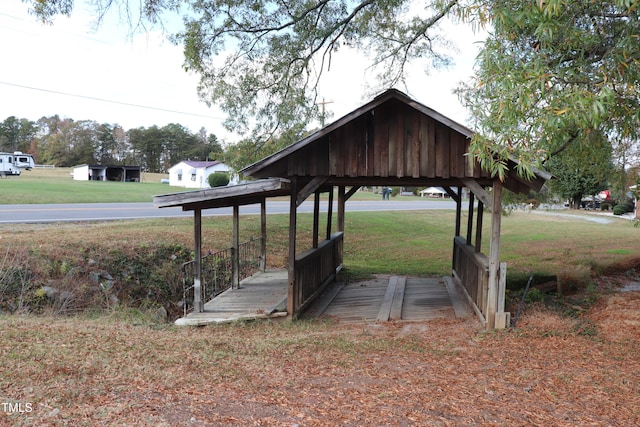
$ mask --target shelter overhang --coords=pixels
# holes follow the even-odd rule
[[[155,207],[163,208],[168,207],[181,207],[183,211],[244,205],[258,203],[268,197],[287,196],[291,193],[289,180],[282,178],[271,178],[258,180],[236,185],[162,195],[154,196],[153,202]]]

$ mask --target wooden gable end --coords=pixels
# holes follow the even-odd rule
[[[291,154],[288,159],[287,166],[289,176],[312,176],[398,178],[440,178],[444,179],[469,177],[482,178],[489,176],[467,154],[470,140],[464,135],[405,103],[393,99],[380,105],[324,135],[313,142]]]

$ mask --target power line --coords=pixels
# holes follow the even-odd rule
[[[64,92],[28,86],[0,81],[0,84],[8,86],[54,94],[84,99],[121,105],[132,107],[159,111],[191,116],[195,117],[199,117],[217,120],[224,120],[224,118],[180,111],[148,106],[143,105],[111,100],[95,97]]]

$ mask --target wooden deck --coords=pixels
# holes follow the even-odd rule
[[[307,314],[314,317],[335,319],[340,322],[350,322],[417,321],[439,318],[467,317],[472,313],[458,292],[450,278],[425,278],[389,276],[380,276],[374,279],[364,282],[352,283],[345,286],[338,284],[321,296],[309,310]]]
[[[418,321],[438,318],[468,317],[472,313],[458,292],[450,278],[424,278],[389,276],[379,276],[370,280],[348,284],[336,283],[330,286],[318,297],[304,314],[305,317],[328,318],[341,322],[350,322]],[[287,270],[276,270],[257,274],[243,281],[239,289],[228,290],[205,304],[205,313],[191,313],[175,322],[180,325],[201,325],[251,319],[281,317],[286,316],[287,280]]]
[[[287,315],[286,308],[288,278],[286,270],[270,270],[258,273],[242,281],[239,289],[229,289],[211,300],[204,305],[204,313],[190,313],[185,317],[176,320],[176,325],[203,325],[213,323],[221,323],[262,318],[283,317]]]

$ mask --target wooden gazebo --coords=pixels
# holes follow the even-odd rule
[[[520,194],[540,189],[549,175],[542,171],[536,171],[534,178],[528,182],[517,175],[515,162],[510,162],[504,181],[492,177],[471,157],[467,155],[472,131],[396,90],[388,90],[373,100],[324,128],[272,155],[239,171],[245,175],[259,180],[253,186],[263,181],[273,195],[290,194],[287,313],[293,316],[303,311],[334,277],[341,267],[344,230],[345,202],[362,186],[442,187],[456,202],[456,221],[453,242],[452,276],[459,283],[478,314],[488,328],[503,328],[509,323],[509,313],[504,312],[505,265],[500,264],[500,234],[503,187]],[[200,209],[225,205],[234,207],[247,201],[263,203],[269,192],[261,193],[253,188],[246,194],[238,190],[228,197],[221,196],[225,190],[207,190],[187,200],[176,195],[158,196],[154,200],[159,207],[181,205],[185,210],[194,210],[196,222],[196,253],[198,257]],[[296,248],[297,209],[310,195],[314,196],[313,247],[300,253]],[[488,206],[492,213],[490,250],[488,257],[481,252],[483,207]],[[326,235],[320,240],[319,219],[320,196],[328,192],[328,217]],[[461,236],[462,190],[465,186],[469,190],[468,219],[465,236]],[[331,224],[333,195],[337,187],[337,224],[334,232]]]

